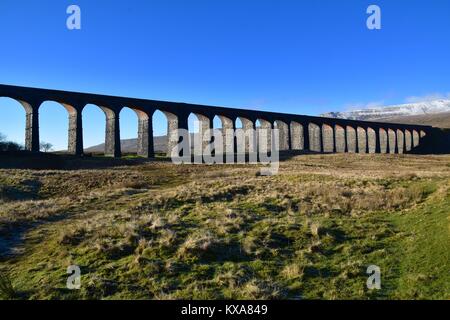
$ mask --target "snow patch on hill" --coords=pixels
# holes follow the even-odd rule
[[[439,100],[426,101],[422,102],[388,106],[340,112],[331,112],[320,115],[324,117],[358,120],[372,120],[379,119],[394,118],[406,116],[434,114],[448,112],[450,111],[450,99],[437,99]]]

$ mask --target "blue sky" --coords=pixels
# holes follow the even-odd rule
[[[352,106],[404,103],[413,97],[446,96],[450,91],[450,2],[442,0],[347,1],[189,0],[109,1],[105,0],[39,1],[0,0],[0,83],[166,100],[179,101],[316,115],[327,111],[344,110]],[[67,148],[67,112],[55,103],[44,104],[40,114],[41,139],[54,143],[56,149]],[[13,141],[24,142],[24,111],[7,99],[0,98],[0,131]],[[98,108],[90,105],[83,114],[86,147],[104,140],[104,116]],[[382,30],[366,29],[366,9],[371,4],[379,5],[382,11]],[[136,137],[136,118],[132,111],[126,109],[121,115],[122,138]],[[72,4],[80,5],[82,29],[69,31],[66,27],[66,8]],[[155,119],[155,134],[165,133],[164,119],[159,114]]]

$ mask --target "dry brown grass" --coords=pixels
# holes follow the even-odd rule
[[[371,219],[381,213],[406,212],[418,207],[430,197],[435,196],[450,177],[450,156],[372,155],[350,155],[317,155],[299,156],[281,163],[279,174],[269,177],[256,175],[259,169],[256,165],[222,166],[185,165],[177,166],[163,162],[153,162],[127,167],[71,171],[57,170],[0,170],[0,239],[23,227],[23,242],[10,243],[14,246],[23,246],[33,254],[22,257],[10,266],[25,274],[27,265],[35,263],[35,259],[54,261],[55,257],[48,251],[58,252],[58,263],[74,260],[81,264],[92,265],[92,273],[101,278],[110,277],[102,290],[96,290],[94,285],[82,293],[87,298],[118,295],[137,297],[137,293],[154,298],[280,298],[294,296],[288,291],[304,289],[304,282],[322,271],[317,265],[326,265],[334,252],[353,257],[351,263],[336,257],[334,263],[342,269],[329,282],[328,292],[312,291],[314,297],[349,297],[350,293],[338,291],[341,283],[355,278],[363,263],[360,254],[366,250],[361,243],[346,243],[352,231],[363,241],[380,241],[392,233],[388,226]],[[358,225],[359,218],[378,227],[367,232],[367,224]],[[365,296],[358,287],[351,293],[360,298]],[[49,297],[51,290],[33,297]],[[351,226],[341,225],[341,221],[351,222]]]

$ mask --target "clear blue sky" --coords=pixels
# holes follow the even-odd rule
[[[402,103],[414,96],[423,97],[434,94],[447,95],[450,91],[450,1],[438,0],[417,1],[411,0],[282,1],[248,0],[168,0],[116,1],[104,0],[41,1],[0,0],[0,83],[136,97],[250,108],[313,115],[328,111],[343,110],[355,105]],[[54,144],[56,149],[67,148],[67,115],[64,109],[53,103],[46,103],[41,111],[41,138]],[[12,140],[24,142],[24,111],[6,99],[0,99],[0,130]],[[84,114],[86,147],[104,140],[104,115],[95,107],[89,105]],[[366,8],[371,4],[380,5],[382,12],[382,30],[373,31],[366,29]],[[66,9],[71,4],[79,5],[82,12],[82,30],[69,31],[66,27]],[[129,109],[122,113],[122,138],[136,137],[136,117]],[[155,125],[155,134],[164,133],[165,125],[158,115]]]

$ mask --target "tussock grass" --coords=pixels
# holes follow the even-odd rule
[[[127,167],[81,170],[0,170],[0,240],[6,239],[0,247],[0,256],[14,284],[27,298],[56,299],[288,299],[318,299],[449,298],[449,241],[449,157],[372,155],[312,155],[296,157],[281,163],[279,175],[269,177],[256,175],[258,168],[254,166],[177,166],[163,162],[153,162]],[[69,264],[78,264],[83,270],[82,290],[75,292],[65,290],[66,269]],[[374,292],[365,287],[367,265],[378,264],[382,270],[382,290]],[[24,253],[13,256],[1,256],[12,247],[22,247]],[[19,231],[23,240],[12,240],[8,238]]]
[[[0,298],[7,300],[16,299],[17,297],[17,293],[14,288],[10,279],[7,275],[0,272]]]

